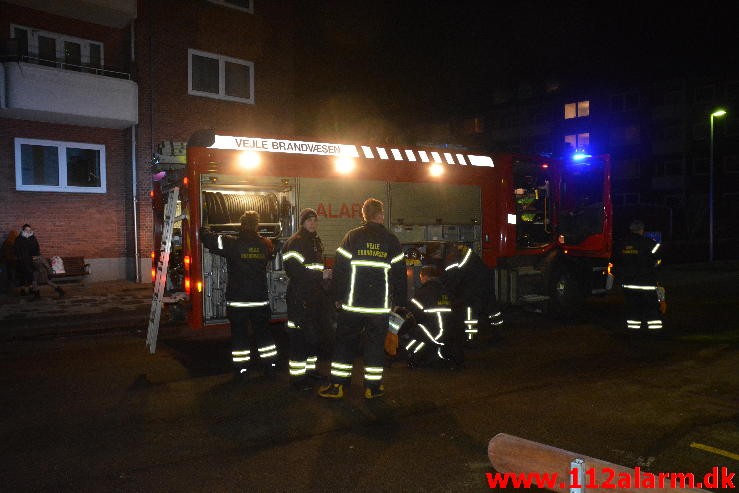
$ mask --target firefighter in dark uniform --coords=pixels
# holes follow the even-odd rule
[[[389,314],[393,305],[405,306],[407,289],[404,255],[398,238],[384,227],[383,202],[370,197],[363,203],[362,212],[365,223],[360,227],[350,230],[345,236],[337,250],[333,275],[337,308],[341,310],[338,315],[335,346],[332,359],[329,383],[318,390],[321,397],[338,399],[344,396],[344,387],[350,385],[355,355],[364,331],[366,339],[364,343],[364,372],[365,398],[371,399],[385,394],[382,382],[384,358],[384,344],[389,325]]]
[[[445,343],[448,339],[452,329],[452,309],[450,297],[445,287],[438,278],[436,268],[430,265],[422,267],[419,274],[421,285],[415,292],[408,306],[417,324],[405,324],[403,328],[406,334],[399,334],[409,341],[404,346],[407,353],[409,367],[423,366],[423,364],[439,362],[447,359]]]
[[[239,236],[233,236],[214,233],[205,228],[200,229],[201,242],[213,253],[226,258],[228,277],[226,292],[227,316],[231,325],[232,345],[232,359],[237,380],[246,380],[251,360],[251,338],[255,339],[259,359],[263,366],[265,374],[272,374],[276,366],[277,356],[277,349],[268,327],[270,313],[266,272],[268,263],[273,255],[273,247],[271,241],[260,236],[257,231],[260,214],[254,211],[247,211],[242,215]]]
[[[614,275],[621,285],[624,295],[626,314],[626,328],[630,330],[646,329],[651,330],[660,330],[663,326],[659,310],[659,302],[657,296],[657,267],[661,262],[659,252],[660,244],[649,238],[644,236],[644,223],[639,220],[633,220],[629,227],[630,232],[625,238],[617,243],[614,249]]]
[[[325,295],[323,289],[323,281],[331,277],[331,270],[324,268],[324,253],[322,241],[317,232],[317,214],[315,210],[306,207],[299,215],[300,229],[288,239],[282,250],[284,267],[289,279],[287,290],[287,304],[288,316],[287,329],[290,344],[289,369],[292,387],[303,389],[309,388],[305,382],[305,376],[320,379],[321,377],[316,368],[319,350],[319,337],[321,325],[324,319],[323,312],[325,305]]]
[[[447,263],[442,279],[452,298],[454,328],[449,340],[447,349],[449,357],[457,364],[463,364],[463,347],[466,341],[470,343],[477,338],[480,325],[501,325],[503,321],[502,314],[499,309],[493,288],[493,281],[490,269],[484,263],[477,253],[467,246],[462,244],[452,244],[447,247],[446,257]]]

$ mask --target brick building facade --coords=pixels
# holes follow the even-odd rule
[[[223,134],[285,137],[294,134],[294,92],[292,2],[259,2],[239,0],[157,0],[44,2],[37,0],[0,1],[0,57],[0,202],[0,239],[27,223],[34,227],[44,255],[83,255],[92,266],[92,280],[133,279],[150,282],[150,252],[154,249],[150,195],[152,187],[151,163],[163,142],[184,142],[197,129],[212,128]]]

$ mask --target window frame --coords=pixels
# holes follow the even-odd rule
[[[583,99],[585,100],[572,101],[564,104],[563,109],[563,119],[568,120],[580,118],[585,118],[590,116],[590,99]],[[571,111],[568,113],[568,106]],[[568,116],[568,114],[573,115],[574,116]]]
[[[188,51],[188,95],[204,97],[221,100],[246,104],[255,104],[254,69],[254,62],[250,61],[189,48]],[[193,89],[193,55],[217,60],[219,69],[218,80],[219,93],[217,94]],[[250,98],[243,98],[225,94],[226,79],[225,78],[225,64],[228,62],[249,67],[249,88]]]
[[[105,145],[86,143],[38,139],[15,137],[14,142],[14,156],[16,187],[16,191],[49,192],[78,193],[107,193],[106,166],[106,156]],[[58,151],[58,159],[59,185],[35,185],[23,183],[22,167],[21,145],[35,145],[51,147],[56,147]],[[67,185],[67,159],[66,152],[67,148],[97,150],[99,154],[100,172],[100,187],[83,187]]]
[[[90,39],[82,38],[54,32],[37,29],[17,24],[10,24],[10,37],[13,38],[16,29],[25,30],[28,43],[26,56],[37,59],[41,63],[39,51],[39,37],[42,36],[55,40],[55,55],[54,66],[64,68],[76,65],[67,62],[64,58],[64,42],[71,42],[81,45],[80,67],[91,71],[97,69],[102,69],[105,65],[105,45],[103,42]],[[96,45],[100,47],[100,56],[99,65],[91,65],[91,45]]]

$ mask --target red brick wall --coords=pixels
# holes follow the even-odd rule
[[[139,87],[139,125],[136,132],[137,192],[138,199],[139,255],[145,259],[153,248],[150,159],[164,140],[185,141],[198,129],[211,128],[222,134],[292,137],[294,131],[293,4],[292,0],[256,2],[255,14],[250,14],[202,0],[183,2],[179,0],[139,0],[135,30],[135,62],[129,63],[130,30],[108,28],[0,2],[0,32],[8,32],[11,23],[103,42],[105,46],[106,67],[112,64],[131,72]],[[81,255],[92,258],[131,257],[134,251],[131,188],[130,130],[97,129],[0,118],[0,240],[27,221],[36,229],[44,254]],[[106,145],[107,167],[107,194],[78,194],[46,192],[20,192],[15,190],[13,137],[98,143]],[[229,56],[255,62],[255,104],[244,104],[188,95],[188,48]]]
[[[140,117],[138,139],[140,206],[140,234],[142,249],[147,252],[153,249],[150,192],[151,188],[149,164],[160,143],[167,140],[186,142],[195,130],[211,127],[221,134],[292,137],[294,130],[294,83],[292,19],[293,6],[291,1],[256,1],[254,15],[204,1],[182,2],[178,0],[139,0],[135,30],[136,78],[139,88]],[[254,62],[255,80],[255,104],[246,104],[188,95],[188,49],[194,49]]]
[[[129,153],[130,144],[126,136],[130,131],[100,129],[17,120],[0,119],[0,237],[3,241],[11,230],[19,231],[24,223],[32,224],[41,246],[42,253],[46,255],[82,255],[88,258],[110,258],[127,256],[126,230],[130,222],[130,164],[126,157]],[[16,191],[14,144],[14,137],[99,144],[105,145],[106,157],[107,194],[87,193]]]

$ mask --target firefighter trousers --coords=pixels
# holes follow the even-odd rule
[[[227,316],[231,325],[232,360],[234,365],[237,369],[247,369],[252,359],[251,348],[256,345],[258,358],[264,366],[273,367],[277,359],[277,349],[268,326],[269,308],[265,307],[249,308],[227,307]]]
[[[384,343],[389,324],[389,314],[376,314],[368,315],[342,311],[338,315],[334,353],[332,358],[330,382],[346,385],[350,384],[355,358],[362,344],[362,335],[365,335],[363,351],[364,367],[364,383],[367,388],[378,389],[382,383],[382,376],[385,358],[384,353]]]
[[[321,321],[321,312],[316,312],[311,314],[305,313],[299,317],[295,317],[295,320],[289,319],[287,325],[287,331],[290,345],[289,356],[289,370],[291,378],[299,379],[305,376],[307,372],[315,372],[318,358],[318,350],[319,342],[318,331]]]
[[[644,329],[657,330],[662,329],[662,323],[661,316],[659,312],[659,303],[657,299],[656,290],[652,289],[634,288],[629,288],[624,285],[623,289],[625,305],[625,319],[626,328],[631,330]]]

